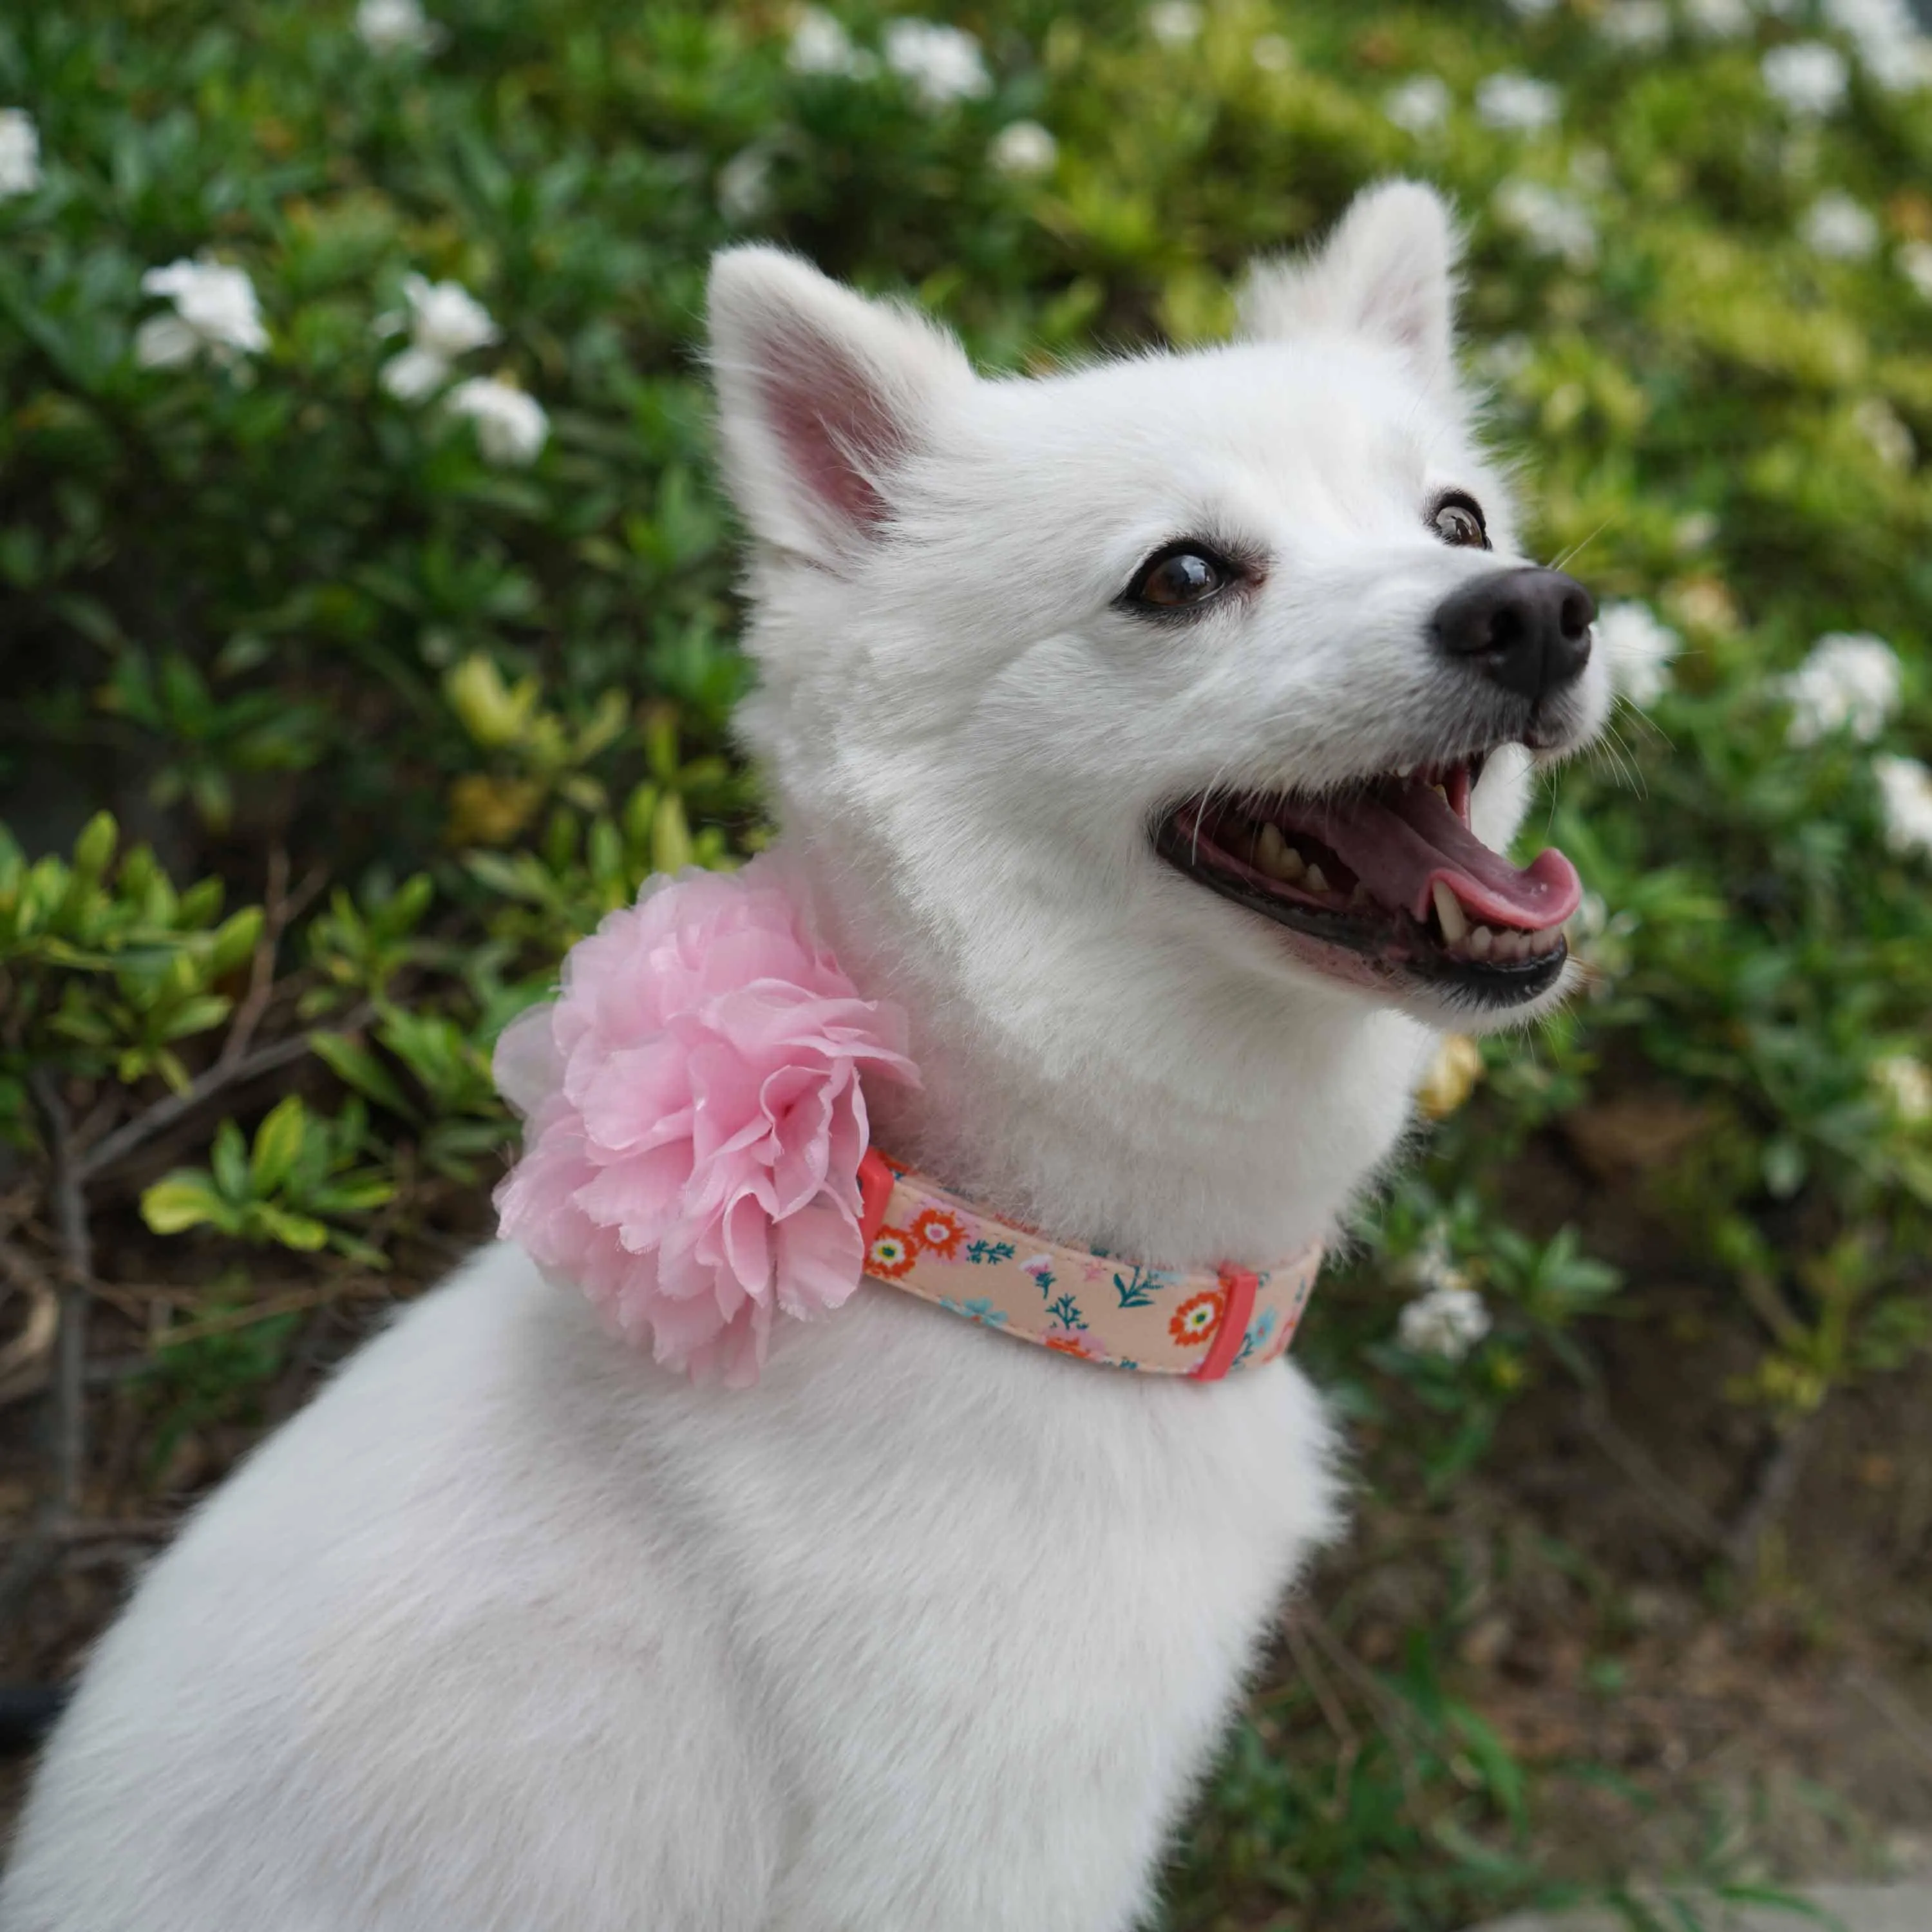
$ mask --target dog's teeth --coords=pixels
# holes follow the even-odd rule
[[[1354,887],[1350,897],[1349,904],[1352,908],[1366,908],[1372,904],[1372,898],[1365,886],[1358,881]]]
[[[1463,940],[1469,929],[1468,921],[1454,892],[1445,883],[1438,880],[1433,884],[1432,894],[1435,907],[1445,941],[1453,946]]]
[[[1497,934],[1493,956],[1498,960],[1514,961],[1522,957],[1526,935],[1517,932],[1505,931]]]
[[[1264,824],[1256,840],[1254,862],[1267,876],[1283,880],[1294,876],[1290,865],[1292,854],[1278,827],[1271,823]]]
[[[1486,960],[1490,956],[1496,938],[1491,929],[1479,924],[1472,928],[1466,941],[1466,949],[1471,956],[1478,960]]]
[[[1307,866],[1303,883],[1309,891],[1319,894],[1328,893],[1330,888],[1318,865],[1312,864]]]
[[[1432,784],[1430,788],[1446,804],[1449,802],[1445,787],[1439,783]]]
[[[1406,780],[1412,777],[1417,766],[1412,763],[1396,767],[1395,776],[1400,779]]]

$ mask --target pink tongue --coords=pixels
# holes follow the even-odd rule
[[[1446,883],[1472,921],[1537,932],[1559,925],[1574,911],[1581,898],[1580,880],[1571,862],[1558,850],[1547,850],[1520,870],[1480,841],[1431,787],[1411,781],[1382,785],[1372,794],[1297,806],[1286,817],[1336,852],[1381,904],[1406,910],[1419,920],[1426,918],[1436,881]]]

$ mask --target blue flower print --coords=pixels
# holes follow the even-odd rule
[[[944,1308],[988,1327],[1004,1326],[1009,1318],[1006,1312],[995,1309],[989,1299],[977,1297],[962,1303],[949,1298],[941,1297],[938,1304]]]

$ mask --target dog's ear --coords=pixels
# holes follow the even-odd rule
[[[1238,299],[1238,334],[1251,340],[1286,340],[1306,333],[1343,331],[1366,334],[1400,349],[1426,386],[1442,393],[1453,387],[1453,307],[1460,243],[1451,212],[1438,192],[1420,183],[1398,179],[1360,193],[1324,244],[1305,256],[1255,264]]]
[[[717,393],[725,470],[734,496],[755,534],[766,542],[836,570],[890,520],[894,472],[922,447],[944,397],[974,380],[957,342],[905,307],[866,298],[832,282],[794,256],[757,245],[726,250],[714,258],[709,288],[710,356]]]

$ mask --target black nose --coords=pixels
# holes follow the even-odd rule
[[[1433,622],[1441,646],[1452,657],[1466,660],[1498,686],[1534,701],[1567,686],[1581,673],[1589,658],[1594,602],[1584,586],[1562,572],[1520,567],[1480,578],[1455,592],[1438,608]]]

